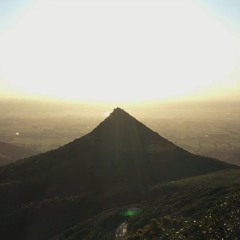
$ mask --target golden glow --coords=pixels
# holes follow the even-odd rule
[[[99,2],[95,1],[63,1],[39,0],[23,19],[12,29],[0,36],[0,64],[3,74],[2,78],[17,91],[32,95],[58,97],[69,99],[81,99],[115,101],[143,100],[172,98],[196,93],[213,86],[232,84],[239,80],[229,78],[240,61],[240,45],[237,39],[222,25],[191,1],[142,1],[138,4],[134,1]]]
[[[104,112],[104,116],[107,117],[109,116],[111,112],[109,110],[108,112]]]

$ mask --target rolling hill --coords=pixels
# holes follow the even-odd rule
[[[18,146],[8,143],[0,142],[0,166],[8,164],[17,160],[32,156],[32,155],[36,155],[37,153],[36,151],[23,147]]]
[[[39,240],[43,240],[55,235],[62,231],[107,209],[118,206],[122,206],[143,200],[151,187],[157,184],[167,182],[217,171],[239,168],[233,165],[214,159],[189,153],[153,131],[120,108],[116,108],[111,114],[90,133],[78,139],[55,150],[18,161],[0,169],[0,203],[3,207],[0,211],[0,218],[1,222],[0,231],[3,240]]]

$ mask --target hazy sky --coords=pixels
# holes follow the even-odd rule
[[[5,96],[21,95],[57,97],[69,99],[118,100],[168,99],[187,96],[223,97],[227,99],[240,98],[240,44],[240,0],[111,0],[107,1],[97,0],[0,0],[0,95]]]

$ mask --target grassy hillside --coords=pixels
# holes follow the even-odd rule
[[[66,231],[62,234],[54,238],[54,240],[75,240],[79,239],[90,240],[100,239],[111,240],[115,238],[117,228],[122,222],[127,222],[128,226],[127,240],[131,240],[158,239],[161,235],[161,239],[169,240],[178,239],[239,239],[240,219],[239,209],[240,205],[239,201],[240,195],[240,170],[232,170],[230,171],[223,171],[206,175],[184,179],[159,185],[152,188],[149,192],[144,201],[123,208],[113,209],[102,213]],[[135,216],[128,217],[121,214],[126,210],[134,207],[140,210]]]

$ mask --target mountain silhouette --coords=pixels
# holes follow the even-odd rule
[[[188,152],[169,141],[150,129],[120,108],[116,108],[113,112],[90,133],[76,140],[57,149],[25,159],[16,162],[0,169],[0,203],[2,207],[0,214],[1,225],[0,229],[1,239],[15,240],[47,239],[68,227],[105,209],[130,203],[140,201],[147,190],[155,184],[225,169],[236,168],[236,166],[210,158],[196,155]]]

